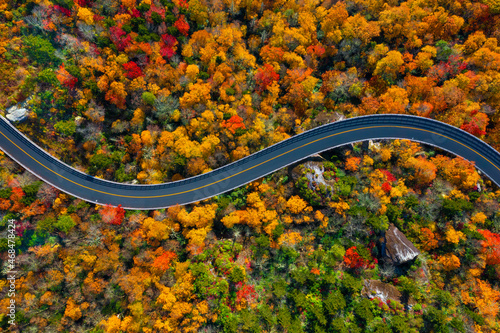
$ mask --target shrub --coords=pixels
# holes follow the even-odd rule
[[[75,133],[76,129],[76,125],[74,121],[73,120],[69,120],[67,121],[60,121],[55,124],[54,127],[59,134],[63,136],[69,137],[73,135]]]
[[[150,92],[145,92],[142,94],[142,98],[143,102],[149,105],[154,105],[156,98],[154,94]]]
[[[238,266],[234,266],[231,270],[229,277],[232,282],[236,283],[240,282],[244,282],[246,278],[245,270],[242,268]]]
[[[0,189],[0,198],[5,199],[9,199],[12,192],[12,189],[8,187],[6,188]]]
[[[47,83],[53,85],[58,85],[59,82],[55,73],[52,68],[48,68],[43,70],[38,74],[38,80],[43,83]]]
[[[108,167],[112,165],[112,161],[111,158],[103,154],[95,154],[90,160],[90,166],[89,170],[91,173],[95,173],[99,170],[104,170],[108,168]]]
[[[52,232],[56,223],[56,219],[53,217],[49,216],[44,219],[39,221],[38,222],[36,228],[38,230]]]

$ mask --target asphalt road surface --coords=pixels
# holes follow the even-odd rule
[[[43,180],[64,192],[89,202],[100,204],[119,205],[127,209],[147,210],[164,208],[178,204],[182,205],[215,196],[253,181],[314,154],[350,143],[373,139],[407,139],[435,146],[475,162],[476,167],[498,185],[500,184],[500,154],[488,144],[460,129],[432,119],[405,115],[395,115],[386,114],[357,117],[323,125],[290,138],[237,161],[205,174],[174,182],[154,185],[134,185],[117,183],[96,178],[78,171],[51,156],[28,139],[3,117],[0,118],[0,149],[21,165]]]

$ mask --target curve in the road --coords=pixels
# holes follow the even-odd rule
[[[24,167],[46,182],[65,192],[89,202],[116,206],[120,205],[127,209],[156,209],[196,202],[220,194],[248,183],[314,154],[350,143],[372,139],[408,139],[435,146],[460,156],[475,163],[476,167],[489,177],[495,184],[500,185],[500,154],[485,142],[460,129],[432,119],[406,115],[396,115],[384,114],[352,118],[324,125],[302,133],[237,161],[205,174],[174,182],[154,185],[135,185],[118,183],[99,179],[83,173],[69,166],[48,154],[21,133],[4,117],[0,117],[0,149]]]

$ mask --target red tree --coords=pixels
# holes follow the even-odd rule
[[[64,86],[71,89],[75,86],[78,81],[78,79],[70,74],[65,68],[65,64],[61,64],[57,72],[56,76],[60,83]]]
[[[125,215],[125,211],[120,205],[117,207],[113,207],[109,205],[105,205],[99,212],[103,221],[104,222],[110,224],[117,225],[121,225],[122,222]]]
[[[25,195],[24,191],[19,187],[12,187],[12,192],[9,199],[13,202],[13,204],[10,209],[10,211],[12,211],[16,212],[23,208],[25,206],[24,205],[21,201],[21,200]]]
[[[170,267],[170,263],[177,258],[177,256],[175,252],[170,251],[166,251],[155,259],[152,265],[154,267],[164,271],[168,269]]]
[[[397,180],[396,179],[392,173],[387,170],[383,169],[379,170],[386,175],[386,178],[388,182],[392,182]]]
[[[126,32],[118,26],[114,26],[110,28],[110,38],[115,45],[119,51],[123,51],[130,43],[132,39],[131,36],[127,36]]]
[[[265,89],[275,81],[279,80],[279,75],[275,72],[273,67],[269,64],[265,64],[260,68],[258,69],[256,75],[255,73],[255,77],[256,85],[257,85],[256,89],[258,93],[262,93]]]
[[[243,119],[237,115],[234,115],[226,121],[225,119],[222,123],[221,126],[228,129],[233,135],[237,129],[244,129],[246,128],[243,122]]]
[[[161,45],[161,47],[160,52],[163,57],[167,57],[169,60],[175,53],[174,48],[177,43],[178,43],[175,37],[168,34],[164,34],[162,36],[161,35],[163,43]]]
[[[364,259],[358,254],[356,246],[354,246],[346,250],[344,257],[344,262],[349,268],[353,269],[365,267],[368,265],[368,261]]]
[[[384,182],[381,187],[383,188],[381,189],[387,193],[389,193],[391,191],[392,187],[389,182]]]
[[[476,110],[474,110],[473,112],[472,110],[470,117],[465,118],[470,120],[469,121],[464,123],[460,128],[474,135],[482,135],[486,134],[486,127],[488,124],[489,120],[487,115]]]
[[[241,283],[243,282],[238,282],[236,285],[237,290],[236,295],[236,303],[240,303],[244,298],[247,302],[247,304],[251,304],[255,302],[257,300],[258,296],[253,285],[248,285]]]
[[[326,50],[325,49],[322,45],[318,44],[314,45],[309,46],[306,50],[308,54],[318,56],[316,57],[321,57],[325,54]]]
[[[179,19],[174,23],[174,25],[178,30],[181,33],[185,36],[187,37],[188,35],[189,29],[190,27],[188,23],[186,22],[185,17],[184,15],[180,15]]]
[[[484,253],[486,254],[486,264],[493,265],[500,264],[500,234],[494,233],[488,230],[478,230],[478,232],[482,234],[485,240],[480,242]]]
[[[141,69],[135,62],[131,61],[130,62],[123,64],[123,68],[127,71],[127,77],[131,79],[135,79],[136,78],[144,75]]]

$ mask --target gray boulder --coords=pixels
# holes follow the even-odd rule
[[[377,297],[386,304],[389,299],[401,302],[402,295],[400,291],[394,286],[377,280],[365,280],[363,290],[361,291],[361,295],[371,299]]]
[[[7,112],[6,118],[13,122],[17,122],[22,121],[27,118],[28,114],[28,109],[15,105],[8,109]]]
[[[382,246],[382,254],[385,260],[390,262],[395,265],[399,265],[407,262],[412,260],[418,256],[420,252],[405,236],[398,228],[391,224],[386,232]]]

